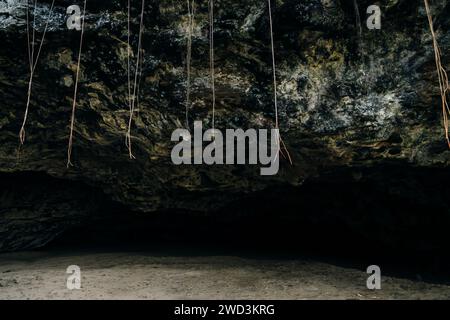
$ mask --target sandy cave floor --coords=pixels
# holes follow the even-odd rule
[[[148,253],[112,252],[72,252],[36,251],[0,255],[0,299],[450,299],[450,286],[386,276],[382,276],[382,290],[371,291],[366,288],[367,275],[364,271],[363,267],[359,270],[311,260],[269,260],[223,256],[172,256],[152,255]],[[70,265],[77,265],[81,268],[82,282],[81,290],[68,290],[66,286],[67,275],[66,268]]]

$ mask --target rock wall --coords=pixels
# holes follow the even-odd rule
[[[256,166],[174,166],[170,161],[171,134],[174,129],[183,127],[185,114],[186,74],[187,7],[185,0],[146,1],[142,72],[138,107],[132,129],[135,160],[130,160],[124,143],[129,113],[127,101],[127,26],[126,1],[88,0],[84,46],[82,56],[73,153],[73,167],[66,169],[66,154],[80,32],[66,30],[66,8],[78,1],[57,1],[35,75],[25,145],[19,149],[18,135],[25,108],[29,73],[25,11],[21,1],[9,0],[0,2],[0,172],[11,175],[23,173],[41,173],[59,180],[63,191],[74,181],[101,191],[107,198],[133,211],[147,214],[163,209],[185,209],[209,212],[265,189],[297,186],[335,170],[395,166],[418,168],[447,168],[450,159],[443,133],[440,99],[431,38],[422,1],[397,0],[381,1],[358,1],[363,33],[359,35],[353,0],[273,0],[274,27],[281,134],[293,158],[293,165],[282,160],[280,173],[273,177],[261,177]],[[274,126],[274,116],[269,21],[266,1],[257,0],[221,0],[215,4],[215,52],[217,103],[216,128],[270,128]],[[211,126],[211,91],[209,78],[207,1],[197,1],[196,22],[193,39],[191,124],[194,120],[202,120],[205,127]],[[449,70],[450,26],[449,4],[447,0],[431,1],[444,64]],[[0,205],[0,230],[8,235],[15,234],[16,223],[11,222],[11,208],[21,206],[21,200],[13,204],[2,201]],[[0,241],[0,250],[10,250],[41,245],[54,237],[39,240],[39,231],[20,241]],[[381,30],[368,30],[364,25],[366,8],[375,2],[379,4],[383,13]],[[37,34],[42,34],[51,1],[39,1],[35,17]],[[133,1],[132,45],[137,48],[140,1]],[[57,235],[68,227],[48,220],[49,234]],[[54,196],[43,195],[36,181],[37,202],[49,203]],[[52,206],[69,220],[75,211]],[[35,219],[37,212],[30,206],[30,220]]]

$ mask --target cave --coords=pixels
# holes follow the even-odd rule
[[[72,0],[27,2],[12,0],[0,2],[0,241],[0,299],[254,299],[450,299],[450,187],[447,95],[450,46],[449,0],[421,1],[396,0],[378,1],[361,0],[193,1],[132,1],[129,9],[126,1]],[[198,138],[215,146],[219,132],[239,132],[272,130],[271,152],[269,166],[276,162],[278,171],[262,175],[263,166],[240,158],[259,159],[251,150],[262,147],[262,141],[249,141],[248,147],[221,161],[195,161],[199,151],[193,148],[187,156],[189,161],[173,161],[170,155],[177,143],[189,143]],[[78,265],[87,275],[81,291],[65,288],[65,268]],[[384,290],[366,288],[369,266],[381,267]],[[368,28],[368,7],[379,6],[381,26]],[[196,138],[195,124],[202,123],[204,132]],[[111,272],[108,284],[101,282]],[[81,13],[82,19],[69,20]]]
[[[3,174],[1,180],[2,198],[2,211],[15,217],[3,228],[1,250],[22,250],[32,248],[40,250],[119,250],[158,253],[156,254],[227,255],[274,259],[310,258],[359,267],[372,261],[378,261],[386,266],[385,272],[413,279],[419,276],[428,281],[446,281],[450,264],[447,249],[450,244],[448,208],[449,174],[446,170],[413,168],[408,166],[392,165],[372,168],[334,169],[297,187],[275,187],[245,196],[213,211],[167,209],[143,214],[131,211],[125,206],[112,200],[99,189],[80,182],[66,183],[62,180],[40,173]],[[22,221],[16,227],[13,223],[15,219]]]

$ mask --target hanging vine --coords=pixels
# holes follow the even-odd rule
[[[126,135],[126,139],[125,143],[128,149],[130,159],[136,159],[132,152],[132,145],[131,128],[134,114],[136,107],[137,102],[138,86],[139,71],[141,63],[142,55],[142,39],[144,24],[145,0],[142,0],[140,19],[139,31],[138,40],[138,46],[137,50],[135,68],[133,84],[131,91],[130,76],[130,47],[130,32],[131,34],[130,25],[130,10],[130,1],[128,4],[128,71],[129,107],[129,116],[128,127]]]
[[[210,66],[211,88],[212,94],[212,128],[214,134],[215,126],[215,115],[216,101],[215,82],[215,78],[214,45],[214,0],[209,0],[209,14],[210,28],[209,32],[210,36],[210,48],[209,52]]]
[[[75,114],[77,102],[78,86],[80,69],[83,41],[85,26],[85,20],[87,0],[84,1],[83,13],[81,23],[81,31],[79,49],[77,66],[74,92],[72,108],[70,126],[70,130],[68,146],[67,153],[67,167],[73,166],[71,160],[73,144],[73,134],[74,130]]]
[[[432,16],[428,0],[424,0],[426,12],[428,19],[430,30],[432,37],[434,52],[435,56],[435,60],[439,83],[441,99],[443,118],[443,124],[447,143],[450,149],[449,124],[449,120],[450,110],[449,105],[447,99],[447,94],[449,90],[449,86],[448,77],[446,71],[442,65],[441,58],[441,51],[439,46],[434,28]]]
[[[187,0],[188,18],[187,46],[186,63],[186,72],[187,76],[186,91],[185,119],[185,126],[189,131],[189,113],[191,101],[191,72],[192,50],[192,40],[195,24],[195,0]]]
[[[27,37],[28,58],[29,58],[30,75],[28,84],[27,99],[25,111],[23,120],[21,128],[19,132],[19,136],[20,144],[23,145],[25,141],[26,135],[26,131],[25,129],[29,113],[29,108],[31,100],[32,86],[36,67],[38,63],[40,55],[43,45],[48,27],[49,22],[53,12],[55,0],[52,1],[51,5],[42,36],[39,45],[36,56],[35,58],[35,33],[36,27],[35,20],[36,14],[37,0],[34,1],[33,16],[33,20],[32,35],[30,40],[29,13],[29,3],[27,0],[26,9],[26,15]]]
[[[269,23],[270,27],[271,50],[272,56],[273,83],[274,97],[275,121],[275,130],[276,128],[278,133],[277,142],[277,147],[278,149],[277,154],[281,154],[285,158],[292,164],[292,159],[290,154],[284,142],[279,133],[279,120],[278,111],[277,84],[276,71],[275,50],[274,45],[273,26],[273,22],[271,4],[271,0],[268,0]]]

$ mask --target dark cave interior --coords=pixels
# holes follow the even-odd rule
[[[89,2],[88,28],[82,53],[82,74],[73,170],[65,170],[67,124],[73,92],[73,68],[78,52],[79,34],[65,30],[65,8],[73,1],[62,0],[57,6],[35,77],[27,144],[22,150],[22,159],[16,162],[17,135],[22,117],[28,76],[26,34],[19,13],[0,13],[4,31],[0,35],[3,46],[0,50],[1,88],[0,115],[2,171],[0,175],[0,253],[63,253],[67,255],[89,252],[138,253],[151,256],[176,257],[243,257],[261,261],[317,261],[364,271],[370,265],[379,265],[385,275],[437,284],[450,284],[450,191],[449,152],[442,133],[439,89],[432,40],[422,2],[389,1],[383,10],[382,30],[365,30],[364,19],[357,21],[353,0],[336,1],[334,6],[328,7],[318,0],[273,2],[275,43],[278,72],[281,128],[287,132],[283,136],[297,161],[291,169],[285,162],[278,180],[255,179],[249,167],[239,166],[229,172],[203,167],[187,172],[168,162],[169,137],[176,119],[184,119],[186,41],[183,27],[186,20],[185,3],[146,2],[144,43],[142,105],[134,125],[136,162],[124,157],[124,133],[119,124],[128,120],[126,101],[126,19],[124,1]],[[256,0],[242,2],[224,1],[217,7],[215,38],[217,76],[218,124],[224,128],[247,128],[270,124],[273,118],[272,73],[268,15]],[[206,80],[211,76],[208,64],[207,2],[199,2],[197,16],[198,30],[193,39],[192,65],[197,82],[193,83],[191,118],[210,120],[210,91]],[[444,65],[448,66],[448,2],[436,1],[433,14]],[[138,22],[132,22],[132,45],[138,41]],[[358,5],[362,18],[371,1],[359,0]],[[139,17],[139,5],[130,9],[133,16]],[[44,8],[52,2],[44,0],[39,4]],[[340,275],[327,274],[327,281]],[[36,17],[43,21],[45,10]],[[362,23],[365,32],[357,34]]]
[[[3,174],[1,180],[1,211],[4,215],[14,207],[24,222],[18,230],[11,230],[11,225],[6,224],[6,231],[11,236],[5,241],[14,242],[12,236],[21,234],[21,239],[43,238],[40,250],[93,250],[97,249],[143,251],[164,255],[170,254],[207,255],[236,255],[273,259],[310,258],[362,268],[372,264],[381,264],[387,272],[405,277],[420,278],[428,281],[448,279],[450,237],[449,200],[449,173],[443,169],[425,169],[395,165],[371,168],[334,169],[297,187],[282,186],[245,196],[213,212],[203,212],[183,210],[167,210],[151,213],[130,212],[126,206],[112,201],[103,193],[80,182],[71,182],[69,187],[61,180],[39,173]],[[41,236],[50,230],[53,234],[49,237]],[[32,216],[22,213],[34,211]],[[58,236],[54,237],[56,227]]]

